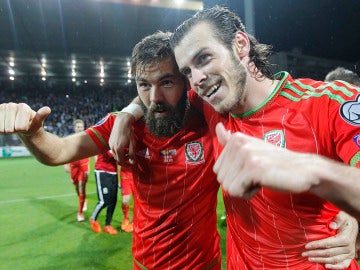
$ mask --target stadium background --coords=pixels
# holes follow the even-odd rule
[[[254,34],[260,42],[272,44],[274,53],[271,59],[274,71],[287,70],[295,77],[309,77],[322,80],[326,73],[337,66],[343,66],[359,73],[360,58],[355,45],[360,43],[360,19],[360,3],[356,0],[343,1],[331,0],[314,1],[310,0],[296,1],[236,0],[78,0],[0,0],[0,102],[27,102],[36,109],[45,104],[51,107],[53,111],[46,124],[49,129],[60,135],[66,135],[71,129],[72,118],[85,118],[87,126],[92,124],[110,110],[120,109],[135,95],[134,82],[130,75],[129,60],[133,46],[143,37],[157,30],[172,31],[183,21],[202,7],[208,7],[218,4],[228,6],[239,14],[247,26],[247,31]],[[0,138],[0,147],[11,144],[17,144],[16,138]]]
[[[46,129],[62,136],[72,132],[72,123],[75,118],[82,118],[88,126],[100,120],[107,112],[120,109],[136,95],[133,79],[129,74],[129,57],[133,46],[143,37],[157,30],[172,31],[177,25],[190,16],[201,6],[206,7],[216,4],[226,5],[235,10],[244,20],[249,32],[254,33],[260,41],[275,46],[272,60],[274,71],[287,70],[295,77],[311,77],[321,80],[328,71],[338,66],[343,66],[358,72],[359,57],[353,44],[359,44],[360,8],[358,1],[271,1],[263,0],[185,1],[181,4],[174,0],[4,0],[0,0],[0,102],[25,102],[35,109],[47,104],[53,111],[45,123]],[[92,234],[88,223],[77,223],[73,217],[76,210],[76,198],[68,176],[61,167],[48,167],[40,164],[32,157],[15,157],[29,155],[15,135],[0,136],[0,188],[2,195],[0,201],[0,260],[2,269],[131,269],[131,235],[123,233],[116,236]],[[225,256],[224,236],[226,228],[219,217],[224,213],[221,195],[219,198],[218,212],[223,254]],[[96,201],[94,178],[91,172],[88,189],[90,212]],[[118,227],[122,219],[119,204],[114,217],[114,225]]]

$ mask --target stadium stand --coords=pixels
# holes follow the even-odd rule
[[[45,105],[50,107],[52,111],[50,115],[45,121],[44,125],[46,130],[61,136],[70,135],[73,131],[73,120],[79,118],[84,120],[86,128],[94,124],[109,112],[119,110],[128,104],[136,96],[136,91],[133,86],[115,87],[104,87],[95,85],[78,87],[69,91],[60,88],[49,87],[42,89],[39,87],[26,85],[26,91],[20,87],[10,87],[8,84],[8,88],[0,92],[0,103],[7,102],[25,102],[31,107],[36,110]],[[15,146],[21,144],[16,136],[7,135],[0,139],[0,146]]]

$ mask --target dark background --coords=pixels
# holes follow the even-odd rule
[[[7,79],[10,54],[18,59],[15,68],[17,76],[39,73],[39,66],[34,72],[30,69],[40,65],[41,58],[46,56],[48,63],[48,75],[69,77],[69,59],[77,59],[78,64],[77,69],[78,77],[95,76],[94,68],[84,67],[95,64],[102,59],[106,64],[107,78],[118,76],[124,81],[128,73],[126,63],[133,47],[141,38],[159,29],[172,31],[184,20],[194,14],[195,11],[171,8],[161,8],[120,3],[115,0],[101,1],[85,0],[0,0],[0,79]],[[255,35],[260,42],[273,45],[274,52],[298,49],[302,54],[349,62],[353,64],[353,69],[359,73],[360,15],[360,0],[254,0]],[[204,0],[204,6],[208,7],[218,4],[228,6],[244,18],[244,0],[230,0],[224,1]]]
[[[109,2],[102,2],[87,0],[0,0],[0,50],[6,49],[17,50],[28,50],[36,52],[59,52],[65,55],[75,52],[98,54],[108,54],[129,55],[134,44],[144,36],[159,29],[172,31],[181,22],[193,14],[191,10],[166,9]],[[275,51],[290,50],[295,47],[299,47],[306,54],[347,61],[358,61],[360,57],[359,53],[360,35],[360,0],[254,0],[256,36],[261,42],[273,44]],[[204,0],[204,6],[208,7],[217,4],[225,5],[236,11],[244,19],[244,9],[243,0],[223,1]]]

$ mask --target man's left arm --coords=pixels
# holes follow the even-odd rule
[[[112,127],[111,133],[109,139],[109,147],[113,154],[115,160],[122,166],[128,162],[133,163],[134,161],[134,153],[133,153],[135,145],[132,130],[131,128],[133,124],[143,116],[143,112],[141,106],[140,107],[141,101],[137,96],[129,105],[121,110],[115,120]]]

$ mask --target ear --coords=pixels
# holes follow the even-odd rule
[[[245,57],[249,55],[250,49],[250,42],[248,37],[247,34],[241,31],[237,31],[234,38],[234,47],[236,55],[238,55],[240,60]]]

